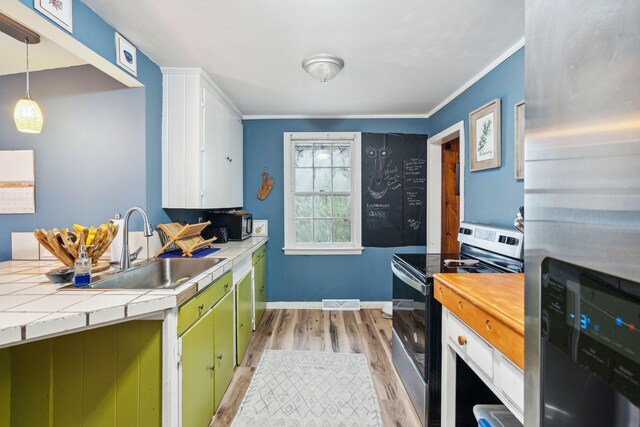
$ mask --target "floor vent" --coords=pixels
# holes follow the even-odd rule
[[[350,310],[360,310],[360,300],[358,299],[339,300],[331,299],[322,299],[322,310],[343,310],[345,311]]]

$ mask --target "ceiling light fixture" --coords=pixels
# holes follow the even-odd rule
[[[316,54],[318,55],[313,55],[306,58],[302,61],[302,66],[305,71],[314,78],[319,80],[322,82],[326,82],[332,79],[341,71],[344,66],[344,60],[336,56],[325,54]]]
[[[43,115],[41,110],[37,103],[32,99],[30,93],[29,58],[29,39],[25,37],[26,51],[26,63],[27,67],[26,72],[26,97],[19,100],[14,109],[14,121],[18,130],[18,131],[28,133],[40,133],[43,126]]]

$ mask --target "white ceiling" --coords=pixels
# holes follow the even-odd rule
[[[305,0],[244,0],[240,1],[190,0],[156,1],[150,0],[82,0],[162,67],[202,67],[245,115],[425,114],[524,37],[524,5],[522,0]],[[303,71],[300,64],[304,57],[318,53],[336,54],[345,60],[345,69],[333,80],[324,84],[314,80]]]
[[[45,38],[41,37],[41,41],[38,45],[29,45],[30,57],[30,70],[35,71],[67,67],[85,64],[87,63],[58,45]],[[7,75],[11,74],[22,73],[26,71],[26,51],[25,44],[1,32],[0,33],[0,71],[0,75]]]

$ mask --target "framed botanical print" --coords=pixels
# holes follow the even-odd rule
[[[469,118],[470,144],[470,171],[476,171],[501,167],[501,120],[500,120],[501,108],[500,99],[497,98],[470,113]]]
[[[514,141],[515,179],[519,180],[524,179],[524,142],[525,120],[525,101],[523,100],[515,105],[514,110]]]
[[[72,0],[34,0],[34,6],[38,11],[58,25],[65,29],[68,32],[72,33]]]

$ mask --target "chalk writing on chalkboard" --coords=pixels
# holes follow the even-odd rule
[[[415,245],[424,245],[426,240],[425,222],[426,208],[426,135],[378,134],[363,133],[362,166],[363,245],[381,247]]]

